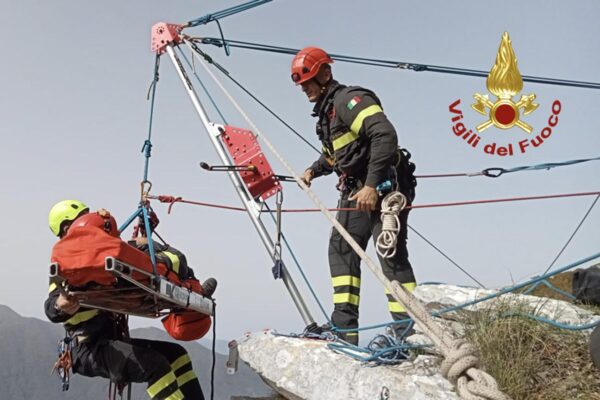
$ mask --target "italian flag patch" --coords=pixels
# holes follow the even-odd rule
[[[347,108],[350,110],[352,110],[361,100],[362,99],[358,96],[354,96],[347,104]]]

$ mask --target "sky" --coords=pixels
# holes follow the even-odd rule
[[[121,223],[137,208],[143,171],[142,147],[148,131],[149,103],[145,98],[152,78],[154,55],[150,50],[150,27],[158,21],[181,23],[240,3],[233,1],[145,1],[0,0],[0,36],[4,38],[0,78],[0,213],[4,228],[0,232],[0,250],[3,256],[0,301],[26,316],[44,318],[42,305],[47,295],[47,268],[54,239],[47,226],[47,213],[55,202],[67,198],[78,198],[94,208],[108,208]],[[314,45],[333,53],[490,71],[504,30],[509,32],[522,75],[600,82],[599,2],[595,1],[490,1],[304,1],[278,0],[221,21],[225,38],[296,48]],[[470,109],[474,93],[487,94],[484,78],[380,68],[338,62],[333,65],[334,77],[343,83],[371,88],[380,96],[386,114],[397,129],[401,145],[411,150],[419,174],[474,172],[490,167],[509,167],[600,156],[599,90],[525,83],[521,94],[536,93],[539,109],[522,119],[534,127],[534,136],[546,126],[555,100],[562,104],[557,123],[544,145],[510,157],[491,156],[471,147],[453,134],[450,105],[459,99],[465,125],[473,129],[487,118]],[[305,327],[282,283],[272,278],[270,258],[245,214],[178,204],[168,216],[167,207],[157,202],[154,206],[162,221],[158,231],[167,241],[184,252],[200,279],[211,276],[218,279],[218,337],[227,341],[245,333],[270,327],[283,332],[299,332]],[[501,287],[545,271],[592,203],[593,197],[414,210],[408,223],[488,287]],[[186,199],[238,206],[240,202],[226,175],[200,170],[199,161],[218,164],[217,156],[169,60],[163,56],[157,93],[149,174],[153,194],[177,195]],[[600,163],[593,162],[559,169],[509,174],[497,179],[481,177],[419,180],[416,204],[591,191],[597,191]],[[289,80],[291,56],[234,49],[229,57],[220,49],[206,45],[203,49],[314,144],[318,145],[306,96]],[[327,247],[331,226],[318,214],[285,214],[282,227],[327,313],[332,309]],[[235,87],[225,83],[256,124],[299,173],[313,162],[317,155]],[[472,281],[416,235],[409,232],[409,254],[418,281],[473,285]],[[598,252],[600,209],[596,206],[556,265],[565,265]],[[382,323],[389,319],[382,287],[364,266],[360,324]],[[517,128],[502,130],[493,127],[480,134],[482,143],[517,143],[529,136]],[[229,123],[249,128],[199,67],[198,74],[218,102]],[[327,205],[336,206],[335,177],[316,179],[312,188]],[[306,195],[293,184],[285,184],[284,207],[312,207]],[[286,253],[287,265],[318,323],[326,322]],[[186,31],[193,36],[217,37],[215,23]],[[131,326],[158,325],[156,320],[134,318]],[[276,172],[286,174],[283,166],[267,153]],[[206,102],[212,121],[223,122]]]

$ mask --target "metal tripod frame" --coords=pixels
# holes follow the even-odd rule
[[[197,95],[184,67],[175,52],[173,43],[169,43],[163,48],[168,55],[174,66],[187,94],[200,118],[203,125],[223,165],[228,166],[233,166],[235,165],[227,154],[220,137],[224,131],[224,126],[210,122],[207,113]],[[238,171],[228,171],[227,173],[248,214],[266,249],[274,262],[279,262],[277,250],[269,233],[260,218],[261,208],[260,203],[251,196],[241,178]],[[302,296],[284,264],[282,264],[282,279],[292,299],[304,322],[307,326],[315,323],[313,318]]]

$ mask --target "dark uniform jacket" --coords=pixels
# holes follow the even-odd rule
[[[390,167],[395,164],[398,156],[398,143],[396,131],[383,112],[380,101],[372,91],[360,87],[352,86],[348,87],[340,84],[336,81],[332,81],[323,97],[315,106],[312,115],[318,117],[317,128],[317,133],[322,144],[322,155],[310,168],[316,177],[334,172],[359,179],[363,184],[374,188],[389,178]]]
[[[73,315],[69,315],[60,310],[55,307],[56,301],[60,294],[62,288],[59,287],[60,283],[51,282],[49,288],[49,295],[44,304],[45,313],[49,320],[55,323],[63,323],[66,331],[70,336],[79,335],[110,338],[114,335],[113,322],[113,313],[99,310],[82,307]]]

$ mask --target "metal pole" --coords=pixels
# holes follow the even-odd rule
[[[210,122],[207,115],[206,111],[202,105],[193,87],[181,62],[175,53],[173,47],[170,43],[166,48],[168,54],[175,67],[178,74],[190,99],[209,135],[211,141],[216,150],[219,157],[224,165],[233,165],[226,152],[219,138],[221,134],[219,125]],[[276,249],[272,240],[267,230],[259,217],[260,213],[260,209],[256,202],[248,192],[240,177],[238,172],[229,170],[228,174],[236,191],[245,207],[250,218],[262,241],[273,261],[276,262],[275,253]],[[313,324],[314,320],[297,287],[284,264],[282,267],[282,279],[304,322],[307,326]]]

